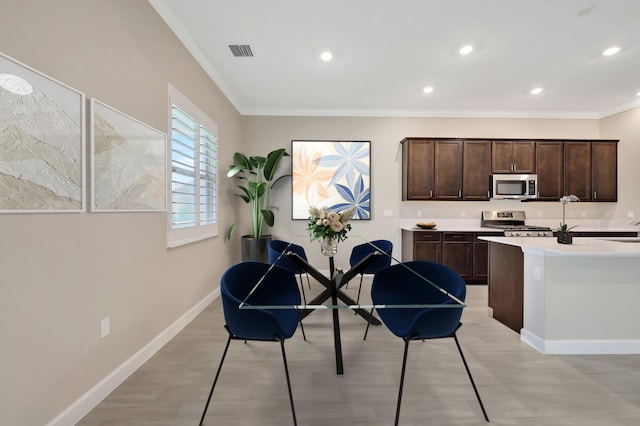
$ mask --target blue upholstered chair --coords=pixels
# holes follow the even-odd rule
[[[300,305],[300,295],[295,276],[291,271],[260,262],[242,262],[231,267],[222,275],[220,287],[225,323],[229,336],[200,421],[202,426],[209,405],[231,340],[241,340],[276,341],[280,343],[289,395],[291,409],[294,426],[297,423],[284,345],[284,341],[294,335],[299,319],[299,311],[292,309],[240,309],[240,305],[251,292],[244,305]],[[255,285],[265,276],[257,287]]]
[[[384,255],[375,257],[360,274],[360,279],[357,299],[357,303],[359,303],[363,278],[364,274],[373,274],[391,265],[393,245],[389,240],[376,240],[353,247],[350,257],[350,266],[353,267],[361,261],[368,255],[377,251],[386,254]]]
[[[292,243],[280,240],[271,240],[268,244],[269,263],[282,267],[289,270],[298,276],[300,280],[300,284],[303,300],[306,305],[306,297],[302,280],[302,275],[306,275],[308,285],[310,289],[310,281],[308,275],[305,270],[284,254],[287,252],[292,252],[300,256],[303,260],[307,261],[306,253],[303,247]]]
[[[449,308],[390,308],[378,309],[381,320],[393,334],[403,339],[405,343],[404,353],[396,413],[395,424],[398,425],[409,344],[411,340],[420,340],[444,338],[453,338],[455,342],[485,419],[489,420],[458,340],[456,332],[462,324],[460,323],[466,292],[465,282],[456,272],[441,264],[425,261],[414,261],[395,265],[378,272],[374,277],[371,293],[372,300],[375,305],[428,305],[454,305]]]

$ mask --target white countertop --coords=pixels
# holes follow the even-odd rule
[[[433,231],[452,232],[502,232],[494,228],[481,227],[481,220],[476,218],[460,219],[434,218],[402,218],[400,221],[400,226],[402,230],[413,231],[426,231],[417,227],[417,222],[423,222],[427,223],[432,221],[436,223],[436,227]],[[576,226],[574,232],[638,232],[639,226],[631,226],[627,220],[620,220],[571,219],[566,221],[571,226]],[[527,219],[525,224],[535,226],[545,226],[553,229],[559,227],[559,221],[556,219]]]
[[[600,238],[574,237],[572,245],[559,244],[555,237],[498,237],[489,236],[485,237],[478,237],[482,240],[521,247],[524,253],[530,253],[542,256],[561,256],[584,257],[640,257],[640,238],[635,237],[625,238],[612,237]]]

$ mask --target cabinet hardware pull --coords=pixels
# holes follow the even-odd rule
[[[458,198],[461,198],[462,196],[461,190],[459,190],[458,193]]]
[[[429,194],[429,198],[432,198],[432,192],[434,191],[430,190]]]
[[[594,197],[593,197],[595,201],[597,198],[597,192],[594,192]]]

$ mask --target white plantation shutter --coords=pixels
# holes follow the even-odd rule
[[[217,125],[175,89],[170,87],[171,128],[170,149],[171,192],[168,246],[173,247],[218,235],[217,224],[217,164],[218,152]]]

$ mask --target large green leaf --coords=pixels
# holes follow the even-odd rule
[[[264,170],[264,174],[265,180],[270,181],[274,179],[275,173],[280,162],[283,157],[289,155],[284,148],[280,148],[269,153],[265,165]]]
[[[235,165],[249,170],[253,167],[252,166],[248,158],[243,154],[239,152],[236,152],[233,157]]]
[[[275,216],[273,212],[273,211],[266,209],[262,209],[261,212],[265,222],[268,226],[274,226]]]

